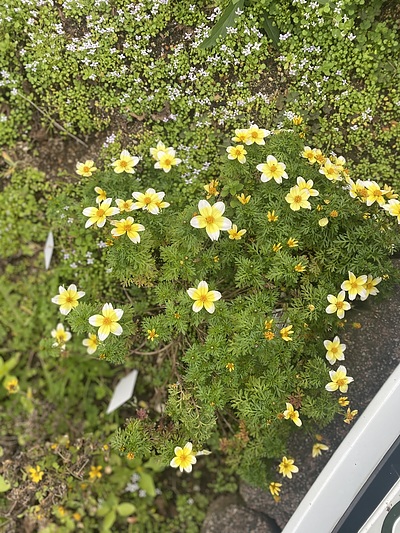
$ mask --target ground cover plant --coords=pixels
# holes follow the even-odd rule
[[[314,434],[336,415],[349,424],[358,412],[350,401],[357,379],[340,333],[351,325],[349,307],[386,294],[398,277],[389,260],[398,247],[399,200],[389,185],[396,185],[398,134],[398,8],[391,3],[305,2],[170,3],[162,1],[133,3],[80,0],[60,3],[10,1],[0,8],[5,37],[0,47],[2,73],[0,142],[4,145],[1,189],[0,240],[1,273],[0,348],[2,467],[0,474],[2,525],[10,531],[108,530],[147,531],[198,531],[209,503],[219,492],[236,491],[237,475],[269,490],[275,500],[302,466],[290,446],[290,435],[297,431]],[[97,153],[86,146],[86,157],[74,160],[74,172],[57,169],[52,153],[38,163],[46,173],[30,168],[21,148],[41,150],[42,141],[56,134],[70,139],[80,149],[105,128],[107,137]],[[106,407],[117,380],[133,368],[140,370],[134,398],[116,414],[105,416]],[[43,270],[43,245],[50,228],[56,240],[50,271]],[[312,452],[316,457],[328,447],[317,438]]]

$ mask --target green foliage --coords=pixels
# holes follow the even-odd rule
[[[372,181],[355,183],[349,178],[344,159],[332,158],[337,177],[329,180],[323,173],[325,160],[311,164],[303,154],[304,144],[296,132],[278,130],[268,136],[264,145],[248,144],[245,164],[222,158],[218,190],[226,207],[225,215],[240,229],[247,230],[238,241],[222,232],[218,240],[210,240],[205,230],[192,227],[190,221],[202,205],[188,204],[186,198],[177,194],[172,184],[165,183],[165,201],[172,203],[156,216],[145,210],[135,210],[135,221],[145,226],[140,243],[133,243],[123,234],[104,250],[104,262],[112,266],[110,278],[124,287],[117,300],[130,303],[129,311],[124,308],[122,337],[108,336],[99,349],[100,357],[117,364],[129,359],[128,339],[131,346],[152,346],[149,351],[132,349],[140,358],[135,365],[141,372],[146,356],[158,356],[157,366],[163,367],[162,406],[158,414],[134,417],[114,435],[112,444],[115,449],[142,459],[157,454],[165,467],[170,463],[175,446],[191,442],[197,451],[209,442],[228,434],[226,446],[227,463],[250,482],[265,486],[271,479],[270,469],[286,453],[289,434],[298,428],[282,416],[287,402],[300,410],[304,430],[312,431],[328,423],[340,409],[333,394],[324,389],[330,378],[323,341],[337,335],[346,321],[326,312],[328,294],[337,295],[350,272],[384,279],[381,292],[389,290],[390,284],[397,279],[389,257],[399,244],[396,220],[368,195]],[[196,288],[201,280],[206,280],[210,289],[223,293],[214,313],[191,312],[192,301],[187,292],[190,287]],[[158,178],[157,170],[145,177],[132,176],[106,185],[113,196],[129,198],[132,192],[149,188]],[[285,164],[289,179],[261,181],[257,166],[272,154]],[[82,303],[67,317],[73,332],[84,333],[95,308],[89,303]],[[295,210],[287,197],[302,181],[308,192],[308,204]],[[93,205],[93,183],[84,189],[83,205]],[[110,224],[92,230],[110,239]],[[390,189],[380,190],[380,202],[394,194]],[[240,191],[251,198],[244,204],[236,200]],[[104,184],[109,175],[98,172],[96,182]],[[127,215],[123,213],[114,217],[117,221]]]

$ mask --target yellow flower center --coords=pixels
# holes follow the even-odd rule
[[[125,232],[127,232],[131,229],[132,225],[129,223],[125,223],[127,224],[124,224],[123,228]]]
[[[120,162],[120,166],[124,168],[127,167],[128,164],[127,161],[123,161],[125,160],[121,161]]]
[[[251,137],[255,139],[258,138],[258,133],[257,131],[253,131],[251,134]]]
[[[110,317],[104,317],[103,321],[103,325],[106,326],[107,326],[111,325],[112,321]]]
[[[72,303],[74,300],[69,294],[66,298],[66,303]]]
[[[206,223],[209,224],[213,224],[215,219],[214,218],[213,216],[210,216],[206,217]]]
[[[83,168],[83,170],[85,173],[90,172],[90,167],[85,165]]]
[[[207,301],[207,295],[205,294],[206,295],[201,295],[199,299],[200,301],[204,303],[205,302]]]
[[[103,217],[105,215],[105,211],[102,209],[98,209],[96,215],[99,218]]]
[[[346,385],[346,378],[341,378],[336,381],[336,382],[339,387]]]
[[[271,172],[275,172],[277,169],[277,165],[273,164],[270,165],[270,170]]]
[[[377,197],[381,197],[382,196],[382,192],[379,190],[374,190],[373,192],[373,196]]]
[[[147,196],[143,199],[143,202],[148,205],[149,204],[150,204],[152,200],[151,197]]]
[[[336,354],[338,352],[338,348],[336,347],[332,347],[330,351],[334,354]]]
[[[299,195],[298,195],[294,197],[294,203],[301,203],[302,201],[302,197]]]
[[[167,166],[171,166],[172,162],[172,159],[168,158],[164,159],[164,164]]]
[[[351,283],[351,287],[352,289],[356,289],[358,288],[357,281],[356,283],[355,281]]]
[[[343,307],[344,302],[340,301],[337,301],[336,304],[337,309],[342,309]]]

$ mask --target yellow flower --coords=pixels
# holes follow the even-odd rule
[[[69,341],[71,338],[71,334],[70,332],[65,330],[63,324],[59,323],[56,328],[51,331],[51,336],[57,341],[51,346],[55,347],[59,347],[62,349],[66,348],[65,347],[65,343]]]
[[[368,273],[367,280],[364,285],[364,288],[366,292],[365,296],[361,296],[361,300],[365,300],[370,295],[375,295],[379,293],[379,291],[376,287],[376,285],[380,283],[383,279],[381,277],[373,278],[371,274],[369,274]]]
[[[314,458],[320,455],[321,455],[322,451],[330,450],[329,449],[329,447],[322,443],[318,442],[314,444],[312,448],[312,457]]]
[[[358,410],[352,410],[349,408],[348,407],[344,421],[345,423],[350,424],[355,417],[358,413]]]
[[[274,244],[272,247],[273,252],[275,252],[275,253],[281,250],[282,248],[282,244],[280,243],[276,243],[278,244]]]
[[[95,480],[102,477],[101,469],[102,471],[103,467],[101,466],[91,466],[91,468],[89,474],[90,479]]]
[[[268,211],[267,216],[268,221],[271,222],[275,222],[277,221],[279,217],[276,215],[274,209],[271,213],[271,211]]]
[[[329,304],[326,309],[326,313],[330,314],[337,313],[337,317],[342,320],[344,318],[345,312],[351,308],[351,306],[345,299],[345,291],[343,290],[339,292],[337,298],[333,295],[329,294],[327,297]]]
[[[215,306],[213,302],[218,301],[222,296],[220,292],[215,290],[209,291],[208,289],[208,285],[205,281],[201,281],[198,285],[197,289],[195,288],[191,288],[187,289],[188,295],[195,301],[192,307],[194,312],[199,312],[203,307],[210,313],[214,313],[215,309]]]
[[[9,375],[4,379],[3,384],[4,388],[6,389],[9,394],[16,394],[19,390],[19,382],[17,377]]]
[[[82,341],[82,344],[87,347],[87,353],[91,355],[96,352],[98,345],[99,345],[99,341],[96,334],[89,333],[87,338]]]
[[[309,163],[312,164],[316,161],[315,157],[314,150],[309,147],[310,146],[305,146],[302,153],[301,154],[302,157],[308,159]]]
[[[329,214],[329,215],[331,218],[335,218],[338,217],[338,213],[339,214],[337,210],[332,210]]]
[[[57,509],[58,514],[62,517],[65,516],[66,512],[65,508],[61,506],[58,506]]]
[[[376,202],[382,207],[385,203],[385,190],[381,190],[378,184],[374,181],[369,181],[368,179],[365,183],[367,193],[366,200],[366,205],[369,206]]]
[[[28,469],[28,473],[31,479],[34,483],[38,483],[42,480],[44,473],[39,465],[35,466],[37,467],[31,467]]]
[[[101,203],[101,202],[106,200],[107,199],[107,195],[106,191],[102,189],[103,188],[97,186],[97,187],[94,188],[94,190],[98,195],[96,198],[96,203]]]
[[[313,180],[306,180],[300,176],[298,177],[297,178],[297,185],[298,185],[300,189],[304,189],[308,190],[310,196],[314,197],[319,195],[319,192],[315,189],[311,188],[313,187]]]
[[[76,165],[76,173],[79,175],[86,177],[91,177],[93,172],[94,172],[98,169],[94,166],[94,161],[92,160],[86,160],[85,163],[78,162]]]
[[[390,199],[387,204],[386,204],[382,207],[387,211],[388,211],[390,215],[397,217],[397,220],[400,225],[400,201],[396,199]]]
[[[265,145],[265,143],[264,138],[270,134],[267,130],[259,128],[258,126],[254,124],[247,130],[247,139],[245,142],[246,145],[250,145],[254,143],[258,144],[259,145]]]
[[[365,284],[367,283],[367,275],[363,275],[356,277],[353,273],[349,271],[349,280],[345,280],[341,285],[341,289],[348,292],[348,296],[350,300],[354,300],[358,294],[363,299],[367,299],[367,292],[365,288]]]
[[[293,124],[296,125],[301,125],[303,121],[303,118],[300,116],[294,116],[292,120]]]
[[[328,179],[333,182],[339,181],[342,180],[338,167],[331,162],[329,158],[327,158],[323,166],[320,167],[319,172],[324,175]]]
[[[176,166],[180,164],[182,160],[176,157],[176,151],[172,148],[167,148],[164,150],[160,150],[157,154],[157,160],[155,164],[154,163],[154,168],[164,170],[167,174],[171,170],[172,166]]]
[[[102,314],[93,315],[89,319],[89,323],[93,326],[99,328],[98,333],[98,337],[100,341],[104,341],[109,335],[111,333],[118,336],[122,334],[122,327],[118,322],[121,318],[123,314],[123,309],[114,309],[112,303],[105,303],[102,309]]]
[[[301,422],[298,411],[294,409],[293,405],[290,403],[286,402],[286,409],[283,413],[284,418],[287,420],[292,420],[296,426],[297,425],[299,428],[302,424],[302,420]]]
[[[385,184],[384,185],[384,193],[387,199],[394,199],[398,198],[399,195],[395,193],[392,187]]]
[[[175,456],[170,463],[170,466],[174,468],[179,468],[182,473],[184,469],[189,474],[192,470],[192,465],[196,464],[197,460],[195,455],[192,450],[192,442],[187,442],[184,448],[177,446],[174,450]]]
[[[138,232],[146,230],[142,224],[134,223],[134,218],[129,216],[125,219],[122,219],[118,221],[111,221],[111,224],[116,227],[112,229],[111,233],[114,237],[118,237],[126,233],[129,239],[134,243],[140,243],[140,236]]]
[[[78,299],[82,298],[86,293],[82,291],[77,291],[77,288],[75,284],[71,284],[66,290],[63,286],[59,286],[59,295],[57,295],[50,300],[54,303],[60,306],[60,314],[66,315],[73,309],[77,307],[79,303]]]
[[[294,340],[289,336],[293,334],[292,328],[294,327],[292,325],[288,325],[290,326],[284,327],[280,330],[280,334],[283,340],[288,341],[286,342]]]
[[[139,161],[139,157],[135,156],[131,156],[127,150],[123,150],[120,155],[120,159],[113,162],[112,165],[114,168],[114,172],[119,174],[125,172],[131,174],[135,172],[133,167],[137,165]]]
[[[289,203],[290,209],[297,212],[301,208],[311,209],[311,205],[308,201],[310,194],[307,188],[302,189],[301,190],[299,186],[295,186],[290,189],[289,193],[285,196],[285,200]]]
[[[106,222],[106,217],[115,215],[119,213],[119,209],[115,207],[111,207],[112,198],[108,198],[102,202],[96,207],[88,207],[83,210],[82,214],[90,218],[86,221],[85,228],[87,228],[95,224],[100,228],[104,226]]]
[[[337,370],[338,371],[330,370],[329,374],[332,381],[325,386],[326,391],[335,391],[339,389],[341,393],[346,393],[348,389],[348,384],[354,381],[353,377],[347,376],[347,369],[342,365],[340,365]]]
[[[247,153],[243,145],[237,145],[235,146],[230,146],[225,149],[228,153],[228,159],[233,160],[238,159],[239,163],[243,164],[247,161],[245,156]]]
[[[80,513],[78,512],[74,512],[76,513],[73,513],[72,517],[75,521],[79,522],[80,521],[82,517]]]
[[[198,204],[200,215],[194,216],[190,221],[191,226],[199,229],[205,228],[207,233],[211,240],[218,240],[221,231],[228,231],[232,226],[231,221],[227,218],[222,216],[225,210],[225,206],[223,202],[217,202],[212,206],[205,200],[201,200]]]
[[[334,155],[333,160],[333,162],[337,167],[340,172],[343,172],[344,170],[344,166],[346,163],[346,161],[344,157],[343,156],[335,157]]]
[[[289,238],[287,242],[288,247],[292,248],[297,247],[298,247],[298,240],[297,240],[293,238]]]
[[[165,194],[164,192],[157,192],[152,188],[148,188],[144,194],[139,192],[133,192],[132,194],[133,198],[137,200],[133,205],[134,210],[141,209],[147,211],[152,214],[159,214],[161,205],[164,204],[163,208],[164,207],[168,207],[170,205],[163,201]]]
[[[349,403],[348,397],[342,396],[343,397],[339,397],[338,401],[339,405],[343,407],[348,406],[350,402]]]
[[[236,240],[240,240],[241,238],[247,231],[248,230],[244,229],[238,231],[237,226],[236,224],[233,224],[232,229],[227,230],[229,235],[229,239]]]
[[[301,273],[301,272],[305,272],[306,268],[300,261],[299,263],[294,266],[294,271]]]
[[[226,368],[230,371],[228,372],[232,372],[235,368],[235,367],[234,363],[230,362],[226,364]]]
[[[247,129],[235,129],[235,136],[231,140],[237,143],[246,143],[249,137],[249,130]]]
[[[271,320],[266,320],[265,323],[265,329],[267,330],[271,330],[273,326],[273,323],[274,319],[269,319]]]
[[[245,196],[242,192],[241,194],[236,196],[237,199],[244,205],[245,205],[250,202],[251,196],[252,195]]]
[[[260,178],[262,182],[267,182],[274,178],[276,183],[281,184],[283,179],[288,179],[288,175],[285,171],[286,166],[283,162],[278,162],[276,158],[272,155],[267,155],[267,162],[262,164],[257,165],[257,169],[262,173]]]
[[[126,456],[128,460],[133,460],[135,458],[135,454],[132,452],[128,452]]]
[[[219,184],[218,180],[214,180],[214,178],[211,182],[203,187],[206,191],[208,193],[207,195],[207,199],[208,199],[212,196],[218,196],[219,192],[217,189],[217,188]]]
[[[159,159],[159,153],[162,152],[162,153],[166,151],[167,148],[166,147],[164,143],[160,141],[158,141],[156,148],[150,148],[150,154],[153,158],[154,160],[158,161]]]
[[[313,151],[315,160],[321,165],[322,165],[326,162],[326,158],[322,153],[320,149],[315,149],[314,147]]]
[[[154,328],[151,330],[147,330],[148,337],[146,338],[149,340],[153,342],[155,338],[159,337],[159,336],[156,332]]]
[[[133,205],[133,201],[132,199],[124,200],[120,199],[116,199],[116,203],[120,213],[125,212],[129,212],[133,210],[134,209]]]
[[[283,475],[284,477],[288,477],[290,480],[292,477],[292,473],[296,473],[299,471],[298,467],[294,465],[294,461],[293,459],[289,459],[284,456],[281,461],[279,465],[279,473]]]
[[[265,336],[266,340],[270,341],[271,340],[275,337],[275,334],[271,331],[265,331],[264,334],[264,338]]]
[[[279,496],[279,492],[280,494],[282,484],[280,483],[275,482],[271,482],[269,485],[269,489],[272,496]]]
[[[331,365],[335,364],[337,360],[341,361],[345,359],[344,354],[345,349],[346,351],[346,345],[340,343],[340,338],[336,335],[332,341],[328,340],[324,340],[323,343],[327,351],[326,354],[326,358]]]

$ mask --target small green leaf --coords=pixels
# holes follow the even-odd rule
[[[8,481],[4,479],[4,477],[0,475],[0,494],[1,492],[5,492],[11,489],[11,485]]]
[[[264,16],[263,23],[262,21],[262,26],[265,30],[267,35],[271,40],[276,47],[278,47],[279,43],[279,37],[280,33],[277,27],[268,17]]]
[[[120,516],[124,517],[129,516],[135,512],[136,511],[136,507],[132,504],[127,502],[126,502],[119,504],[117,507],[117,511]]]
[[[235,24],[235,20],[237,16],[236,12],[237,8],[242,9],[245,0],[238,0],[232,3],[232,0],[227,6],[222,13],[218,21],[214,26],[211,31],[210,35],[200,44],[199,48],[204,49],[213,47],[216,43],[218,37],[223,37],[226,35],[226,31],[227,27],[233,27]]]
[[[148,495],[153,497],[156,495],[154,482],[152,477],[150,474],[146,473],[141,473],[141,477],[139,483],[140,488],[144,490],[145,490]]]
[[[116,519],[116,512],[115,510],[111,510],[105,517],[103,523],[103,530],[104,532],[110,530]]]

